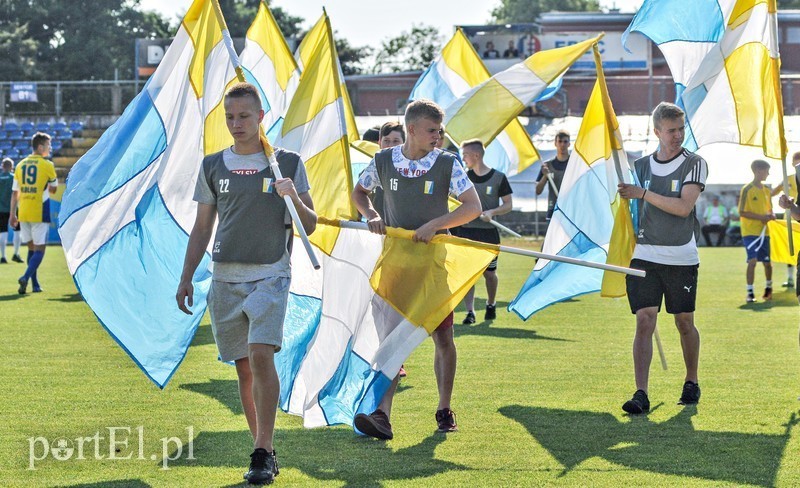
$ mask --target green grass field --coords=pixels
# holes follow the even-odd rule
[[[275,486],[636,486],[800,486],[800,426],[795,425],[800,405],[800,352],[798,348],[798,308],[794,293],[779,288],[772,303],[744,306],[744,252],[735,248],[702,249],[697,320],[702,339],[700,366],[701,403],[694,408],[676,406],[684,378],[678,334],[666,313],[660,317],[660,331],[670,369],[663,372],[656,356],[652,367],[650,393],[653,410],[649,417],[626,417],[620,406],[634,391],[631,354],[634,320],[625,301],[589,295],[545,309],[525,323],[502,309],[496,321],[468,326],[456,326],[459,362],[454,405],[461,431],[447,436],[435,433],[436,388],[432,368],[432,342],[426,341],[405,364],[409,373],[395,400],[394,441],[382,442],[355,436],[348,427],[303,430],[300,418],[279,413],[276,440],[281,472]],[[40,273],[44,294],[18,296],[15,282],[23,267],[17,264],[0,265],[0,486],[240,486],[252,442],[238,400],[234,368],[218,362],[208,320],[204,321],[181,367],[163,392],[154,386],[109,336],[77,294],[59,248],[50,247]],[[502,308],[512,299],[534,263],[525,257],[502,257],[500,267]],[[62,461],[50,454],[29,469],[31,443],[35,456],[44,457],[43,439],[53,448],[64,438],[73,455]],[[182,455],[163,469],[163,439],[175,437],[184,445]],[[116,431],[118,456],[131,459],[109,459],[109,427],[130,428]],[[785,265],[776,265],[775,282],[785,281]],[[79,439],[98,435],[103,438],[84,440],[83,459],[78,459]],[[176,458],[176,440],[167,442],[167,454]],[[758,269],[757,288],[763,287],[763,273]],[[478,298],[486,297],[480,282]],[[189,460],[188,441],[194,450]]]

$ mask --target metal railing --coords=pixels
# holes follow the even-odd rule
[[[143,83],[137,81],[105,80],[86,80],[82,81],[36,81],[38,102],[11,102],[10,95],[12,82],[0,82],[0,116],[50,116],[55,115],[56,117],[86,115],[120,115],[124,109],[138,93]]]

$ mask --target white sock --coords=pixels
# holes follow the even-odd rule
[[[754,291],[754,285],[747,285],[747,290],[749,293],[753,293]]]
[[[19,230],[14,232],[13,241],[14,255],[18,255],[19,254],[20,242],[20,234]]]
[[[1,233],[0,234],[0,257],[4,258],[6,257],[6,253],[7,241],[8,234],[7,232],[3,232]]]
[[[771,280],[767,280],[765,285],[767,288],[771,288],[772,286],[772,282]]]

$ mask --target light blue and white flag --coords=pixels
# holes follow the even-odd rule
[[[192,199],[195,183],[204,154],[205,120],[212,110],[221,103],[227,81],[235,75],[223,39],[226,29],[217,14],[215,0],[196,0],[189,9],[168,51],[140,94],[132,101],[118,121],[106,131],[96,145],[76,163],[69,174],[59,217],[59,229],[69,269],[80,292],[104,327],[153,382],[163,388],[182,361],[206,308],[206,297],[211,280],[209,255],[205,256],[193,278],[195,297],[192,316],[185,315],[176,308],[175,295],[182,270],[188,234],[194,223],[196,204]],[[224,125],[214,130],[228,132]]]

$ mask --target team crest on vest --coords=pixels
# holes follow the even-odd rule
[[[486,194],[491,196],[493,188],[492,186],[487,186],[486,189]]]
[[[671,190],[672,192],[676,192],[679,191],[680,185],[680,184],[679,180],[671,180]]]
[[[266,177],[263,179],[262,192],[265,193],[272,193],[273,191],[274,184],[273,183],[273,179],[271,178]]]
[[[648,180],[650,179],[644,181],[644,189],[649,189],[651,181],[652,180]]]
[[[425,181],[424,184],[424,193],[430,195],[432,195],[434,190],[434,182],[432,181]]]

